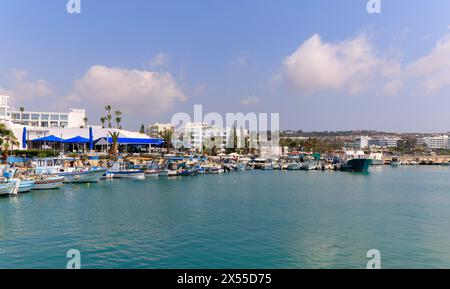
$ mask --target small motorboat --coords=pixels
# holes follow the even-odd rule
[[[29,192],[33,189],[35,185],[35,181],[33,180],[21,180],[19,186],[18,192],[20,193],[24,193]]]
[[[93,183],[98,182],[107,171],[107,168],[89,167],[87,168],[82,168],[78,169],[72,168],[67,168],[63,171],[56,175],[64,177],[65,183]]]
[[[142,180],[145,179],[145,174],[144,170],[136,169],[134,168],[132,163],[120,162],[115,162],[112,167],[108,172],[113,174],[113,178],[125,178],[138,179]]]
[[[64,184],[65,178],[61,176],[50,176],[40,175],[34,182],[34,186],[31,190],[40,190],[57,189],[63,186]]]
[[[145,177],[158,177],[160,172],[159,170],[155,169],[148,169],[143,173],[145,173]]]
[[[18,194],[18,187],[20,184],[20,180],[13,180],[15,181],[7,180],[9,181],[0,182],[0,197],[4,197],[13,196]]]

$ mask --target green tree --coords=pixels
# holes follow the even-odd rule
[[[122,112],[120,111],[115,111],[115,118],[116,124],[116,128],[121,128],[120,124],[122,120]]]
[[[170,128],[170,129],[165,128],[163,131],[159,132],[159,134],[160,138],[164,140],[164,147],[166,148],[167,152],[167,154],[172,146],[172,138],[175,131],[174,128]]]
[[[116,124],[116,128],[121,129],[121,125],[120,124],[122,120],[122,118],[121,117],[117,117],[115,118]]]
[[[105,109],[107,113],[106,119],[108,120],[108,127],[111,128],[112,128],[111,121],[112,117],[111,113],[112,107],[111,105],[107,105],[106,104]]]
[[[101,117],[100,120],[102,124],[102,128],[105,128],[105,124],[107,119],[106,117]]]
[[[9,150],[15,145],[18,145],[19,143],[13,132],[10,129],[6,128],[5,124],[1,123],[0,124],[0,145],[2,149],[2,156],[3,162],[6,162],[9,154]]]
[[[119,145],[118,143],[120,132],[109,132],[110,138],[111,136],[112,143],[110,153],[112,160],[116,161],[118,158],[118,151]]]
[[[143,123],[140,128],[140,132],[141,134],[145,134],[145,127]]]

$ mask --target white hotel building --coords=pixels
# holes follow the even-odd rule
[[[10,119],[13,123],[28,126],[47,128],[81,128],[85,126],[84,120],[86,116],[86,111],[83,109],[75,109],[71,108],[68,113],[56,112],[19,111],[11,111],[8,102],[9,96],[0,95],[0,117]]]
[[[19,149],[25,149],[26,144],[22,144],[24,140],[23,135],[24,129],[26,132],[26,138],[28,143],[35,139],[52,135],[59,138],[67,139],[79,136],[85,138],[89,138],[89,128],[92,128],[94,139],[107,138],[110,132],[120,132],[120,137],[144,140],[151,138],[147,135],[129,131],[116,129],[105,129],[100,126],[95,126],[89,125],[85,128],[86,111],[83,109],[70,109],[69,112],[48,112],[26,111],[11,111],[8,102],[10,96],[0,95],[0,122],[5,124],[5,126],[13,131],[19,143]]]
[[[431,149],[448,149],[450,148],[450,144],[449,137],[446,135],[440,135],[442,136],[437,136],[418,138],[417,141],[417,145],[422,146],[420,145],[424,145]]]

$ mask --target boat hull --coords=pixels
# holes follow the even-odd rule
[[[373,160],[360,158],[356,158],[347,161],[342,164],[341,169],[342,171],[361,172],[367,172],[372,161]]]
[[[149,171],[145,171],[145,177],[148,178],[153,178],[158,177],[158,176],[160,172],[159,171],[151,170],[147,170]]]
[[[106,170],[96,170],[94,171],[72,172],[63,173],[59,173],[58,176],[64,177],[64,182],[69,183],[94,183],[99,181],[102,177],[105,174]]]
[[[18,192],[20,193],[24,193],[29,192],[34,188],[35,184],[35,182],[33,181],[21,181],[19,187]]]
[[[145,179],[145,175],[144,171],[118,171],[120,172],[110,171],[112,172],[109,172],[113,174],[113,178],[120,178],[137,179],[141,180]]]
[[[287,170],[300,170],[300,165],[296,163],[292,163],[294,164],[290,164],[287,166]]]
[[[7,182],[9,183],[1,183],[0,186],[0,196],[5,197],[9,196],[13,194],[15,184],[11,182]]]
[[[42,190],[57,189],[63,186],[64,184],[64,177],[58,177],[56,178],[52,178],[45,180],[36,180],[34,183],[34,187],[31,189],[34,190]]]
[[[373,166],[380,165],[384,165],[384,161],[379,159],[372,159],[371,165]]]

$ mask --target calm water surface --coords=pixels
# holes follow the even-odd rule
[[[383,268],[450,268],[450,167],[372,167],[369,174],[334,172],[274,171],[250,171],[218,175],[209,175],[174,179],[114,180],[88,185],[66,185],[63,189],[52,191],[37,191],[14,198],[0,199],[0,268],[66,268],[66,253],[71,247],[81,251],[82,268],[365,268],[367,262],[366,253],[371,248],[381,250]]]

